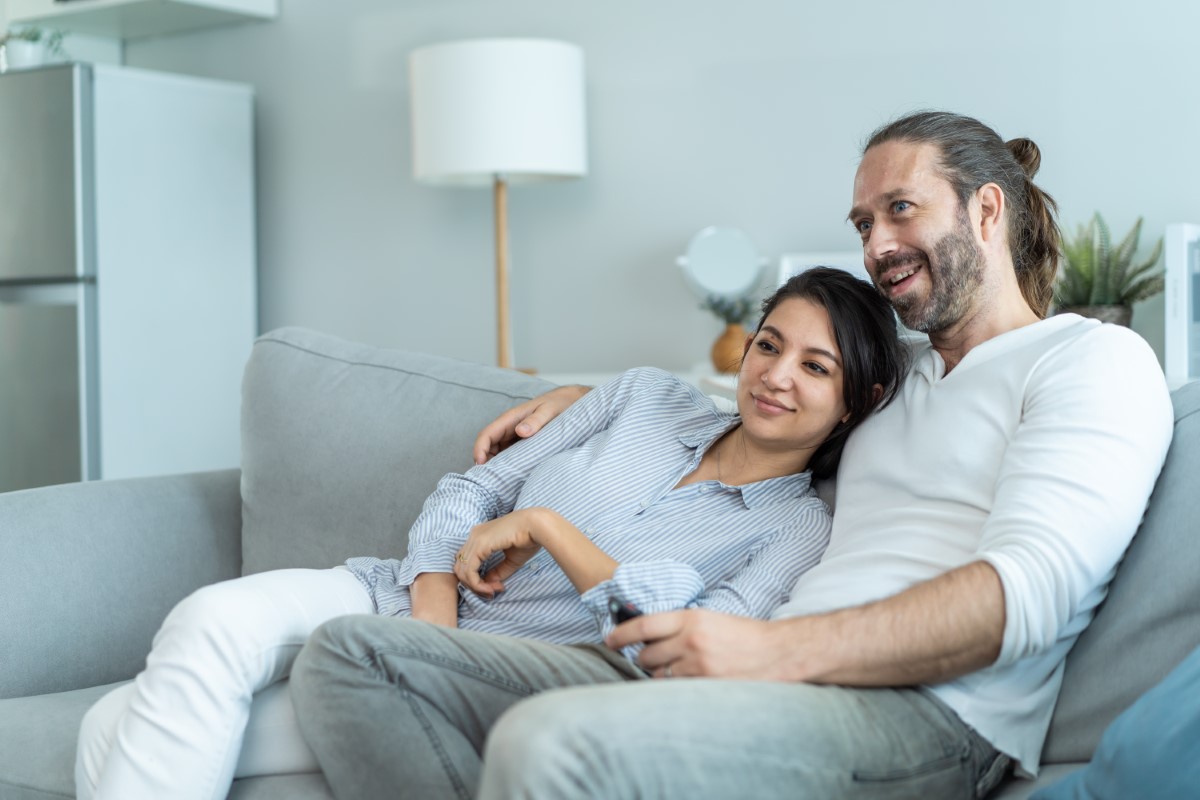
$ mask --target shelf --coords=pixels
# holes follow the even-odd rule
[[[35,25],[66,33],[125,40],[192,31],[223,25],[273,19],[278,15],[278,0],[70,0],[63,2],[48,0],[7,0],[9,25]]]

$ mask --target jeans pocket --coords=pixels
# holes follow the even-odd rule
[[[868,769],[857,769],[852,771],[852,779],[859,783],[875,783],[902,782],[929,778],[939,773],[960,772],[964,763],[969,757],[969,747],[965,746],[957,752],[948,752],[937,758],[915,764],[876,770]]]

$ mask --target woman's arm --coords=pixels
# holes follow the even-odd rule
[[[410,587],[413,618],[448,627],[457,627],[458,587],[458,578],[452,573],[438,573],[426,572],[417,576]]]
[[[546,460],[562,452],[578,447],[594,435],[608,428],[621,413],[628,401],[649,378],[645,370],[632,370],[590,392],[544,430],[541,435],[504,451],[484,464],[475,466],[465,473],[447,475],[439,483],[437,489],[427,500],[409,535],[409,552],[397,571],[398,585],[411,585],[420,573],[449,573],[459,566],[455,558],[474,527],[509,514],[513,509],[530,474]]]
[[[573,385],[559,387],[521,404],[503,413],[482,430],[475,441],[473,450],[475,464],[483,464],[519,439],[531,437],[589,391],[590,387]]]
[[[535,507],[519,510],[498,519],[476,526],[461,550],[455,566],[456,577],[472,591],[489,596],[504,589],[504,581],[518,570],[543,548],[551,555],[581,594],[612,577],[619,564],[591,541],[569,521],[551,509]],[[480,567],[494,552],[503,552],[506,558],[483,575],[478,574]]]

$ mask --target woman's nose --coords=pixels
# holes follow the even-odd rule
[[[788,363],[786,359],[780,359],[773,364],[763,375],[764,382],[769,388],[778,389],[790,389],[794,382],[794,376],[795,366]]]

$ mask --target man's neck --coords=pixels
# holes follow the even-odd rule
[[[966,355],[970,350],[986,341],[1002,334],[1036,322],[1040,319],[1025,301],[1016,285],[983,297],[954,325],[930,335],[930,343],[942,358],[945,365],[945,373],[949,373]]]

